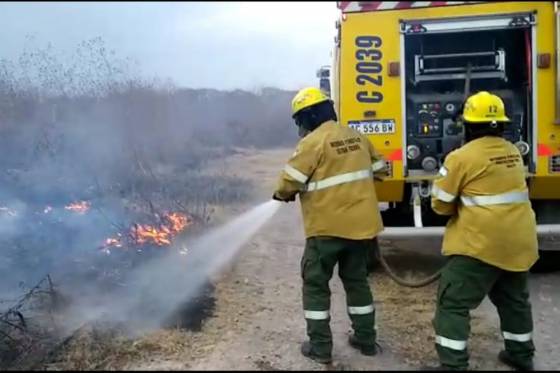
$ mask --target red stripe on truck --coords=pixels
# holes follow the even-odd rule
[[[349,4],[350,6],[351,1],[341,1],[337,4],[340,10],[341,9],[343,12],[348,6]]]
[[[395,8],[398,9],[404,9],[411,8],[413,4],[413,2],[406,1],[402,1],[398,3]]]
[[[548,146],[544,144],[538,144],[538,146],[537,150],[538,156],[551,156],[554,154],[551,148]]]
[[[382,1],[369,1],[367,2],[359,2],[359,5],[361,9],[361,11],[366,11],[377,10],[382,3]]]
[[[396,150],[388,155],[387,158],[387,160],[394,161],[402,161],[402,148],[397,150]]]
[[[460,5],[483,3],[488,1],[432,1],[428,2],[416,1],[341,1],[337,3],[337,7],[343,12],[360,12],[375,11],[416,8],[433,7]]]

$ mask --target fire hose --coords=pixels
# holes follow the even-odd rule
[[[398,284],[405,287],[416,288],[420,288],[431,284],[438,280],[441,275],[442,267],[433,274],[423,279],[416,281],[409,281],[402,278],[397,275],[390,266],[387,262],[380,246],[378,243],[377,239],[374,239],[374,243],[375,245],[374,250],[375,256],[389,277]]]
[[[389,264],[388,264],[376,239],[375,240],[375,250],[374,250],[376,258],[390,278],[398,284],[402,286],[413,288],[420,288],[432,284],[440,278],[443,267],[441,268],[431,275],[423,279],[416,281],[407,281],[398,276],[391,268]],[[471,63],[468,63],[466,68],[464,93],[463,106],[466,101],[470,93],[472,67]]]

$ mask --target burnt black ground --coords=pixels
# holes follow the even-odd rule
[[[178,307],[178,309],[166,319],[164,321],[162,326],[169,329],[176,328],[183,329],[191,331],[200,332],[202,328],[203,323],[207,318],[212,316],[215,308],[216,300],[214,296],[215,287],[212,283],[206,282],[200,290],[199,294],[193,298],[186,301]]]

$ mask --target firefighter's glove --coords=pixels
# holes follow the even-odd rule
[[[295,201],[295,195],[291,195],[293,196],[286,198],[288,199],[283,199],[277,196],[275,192],[272,197],[273,200],[276,200],[282,202],[291,202]]]

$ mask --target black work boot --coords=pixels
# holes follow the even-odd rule
[[[354,348],[358,350],[364,355],[368,356],[372,356],[376,355],[378,351],[377,346],[376,344],[372,345],[364,345],[363,343],[359,342],[355,335],[350,335],[348,341],[350,345]]]
[[[519,360],[512,357],[511,354],[504,350],[501,350],[498,356],[498,359],[503,363],[516,370],[521,371],[533,371],[534,369],[533,363],[532,361],[528,362],[523,362]]]
[[[308,341],[302,343],[301,347],[301,351],[302,355],[310,359],[322,364],[328,364],[332,362],[332,359],[330,355],[319,355],[314,351],[312,346],[310,342]]]

